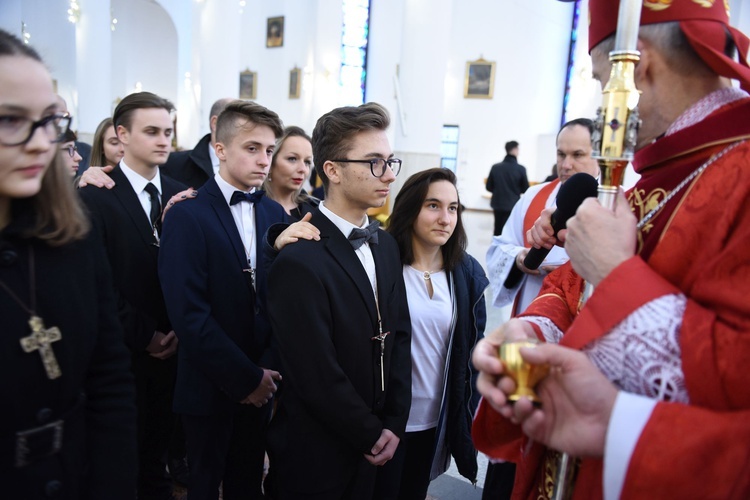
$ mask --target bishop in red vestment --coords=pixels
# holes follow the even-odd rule
[[[640,104],[643,125],[633,166],[642,177],[626,197],[639,223],[634,236],[614,238],[636,248],[609,269],[596,263],[607,262],[609,250],[606,234],[594,233],[601,208],[588,201],[571,222],[566,246],[572,261],[549,276],[539,295],[521,317],[532,324],[539,338],[582,350],[622,390],[666,401],[657,405],[633,452],[622,492],[622,498],[747,498],[750,493],[750,447],[741,437],[750,434],[750,424],[736,418],[750,410],[750,391],[746,390],[745,360],[750,359],[750,152],[750,97],[718,75],[738,79],[745,90],[750,88],[750,74],[745,57],[750,43],[744,35],[730,27],[724,2],[672,1],[644,1],[641,25],[674,22],[702,64],[689,70],[695,81],[681,83],[679,61],[691,60],[671,53],[658,32],[641,29],[639,47],[643,56],[636,70],[636,85],[644,92]],[[482,401],[473,429],[477,448],[493,457],[518,462],[514,498],[546,498],[550,495],[553,458],[540,444],[529,445],[519,429]],[[617,0],[591,0],[590,44],[593,48],[613,32]],[[572,498],[603,498],[601,459],[583,459]],[[691,435],[716,422],[724,426],[727,434],[722,440]],[[606,79],[607,72],[600,47],[592,51],[595,74]],[[634,232],[631,224],[622,217],[611,213],[612,232]],[[584,283],[574,268],[597,286],[583,308],[581,302]],[[673,443],[679,438],[703,443],[704,449],[694,447],[687,456]],[[722,52],[729,37],[741,51],[739,64]],[[698,481],[705,469],[719,471],[711,481]],[[729,458],[719,467],[708,467],[719,455]],[[730,450],[712,447],[713,442],[729,444]]]

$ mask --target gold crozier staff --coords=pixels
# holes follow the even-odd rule
[[[621,0],[619,8],[617,29],[614,49],[609,53],[609,59],[612,64],[609,80],[602,93],[602,105],[597,111],[594,134],[592,136],[593,150],[592,155],[599,163],[601,175],[598,191],[598,199],[601,205],[614,211],[618,192],[624,176],[625,169],[633,157],[640,122],[637,106],[640,94],[635,85],[635,65],[640,59],[640,52],[636,50],[642,5],[642,0]],[[563,452],[557,465],[555,480],[552,496],[552,500],[565,500],[571,496],[577,470],[577,460]],[[593,294],[593,285],[586,282],[582,299],[582,304]]]

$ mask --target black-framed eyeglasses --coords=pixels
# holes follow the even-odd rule
[[[393,172],[395,177],[399,174],[402,164],[402,160],[395,158],[384,159],[380,158],[375,158],[373,159],[362,160],[340,159],[330,161],[346,163],[365,163],[369,164],[372,175],[377,178],[382,177],[386,171],[386,167],[389,167]]]
[[[77,146],[73,145],[74,146],[69,146],[62,148],[67,151],[70,157],[73,158],[77,152],[78,150]]]
[[[15,115],[0,115],[0,143],[4,146],[17,146],[25,144],[30,140],[36,130],[40,128],[44,131],[51,142],[61,142],[64,138],[72,121],[72,117],[66,113],[59,113],[47,116],[35,122],[31,118]]]

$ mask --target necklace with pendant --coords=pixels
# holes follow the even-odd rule
[[[412,266],[409,266],[416,271],[422,274],[425,284],[429,298],[432,299],[434,294],[434,290],[431,278],[431,275],[436,273],[441,270],[431,271],[423,271],[416,268]]]
[[[45,369],[47,377],[52,380],[61,377],[61,371],[53,350],[51,344],[62,339],[62,335],[58,327],[45,328],[43,319],[36,314],[35,269],[34,250],[30,245],[29,250],[29,274],[30,306],[26,306],[10,288],[0,279],[0,285],[19,306],[30,315],[29,324],[31,331],[30,336],[20,338],[21,347],[27,354],[38,350]]]

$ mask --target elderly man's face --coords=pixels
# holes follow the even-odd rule
[[[639,130],[636,151],[650,144],[658,137],[664,133],[669,124],[663,119],[659,104],[660,99],[656,94],[659,75],[651,73],[648,79],[642,77],[644,68],[639,68],[637,62],[635,74],[635,86],[641,93],[638,104],[638,110],[642,124]],[[601,83],[603,89],[609,81],[612,65],[609,60],[609,54],[601,49],[601,44],[592,49],[591,53],[592,63],[592,76]],[[638,49],[642,51],[649,50],[649,57],[659,56],[639,42]]]

